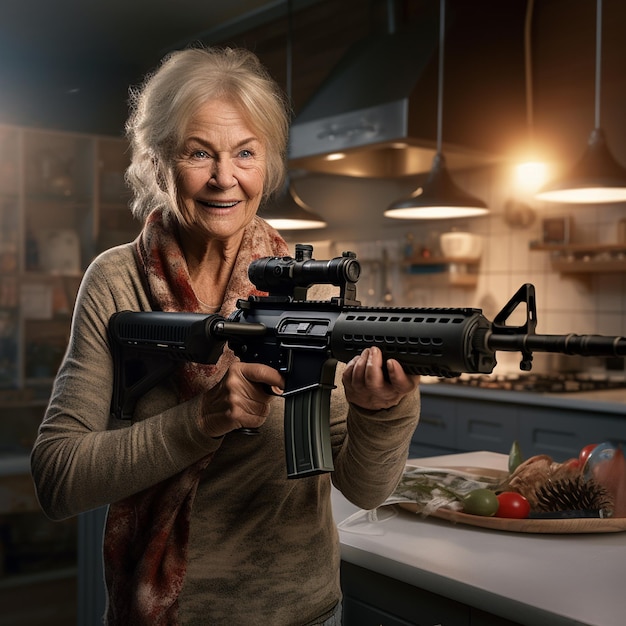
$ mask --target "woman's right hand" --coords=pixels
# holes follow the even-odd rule
[[[280,373],[272,367],[262,364],[236,361],[230,367],[220,382],[204,395],[201,429],[209,436],[215,438],[222,436],[231,431],[242,428],[259,428],[265,421],[270,411],[270,402],[274,396],[267,392],[268,387],[283,389],[284,380]]]

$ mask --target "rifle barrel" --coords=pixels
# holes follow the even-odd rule
[[[491,333],[487,338],[487,346],[493,351],[514,351],[527,350],[531,352],[546,352],[585,356],[608,357],[626,356],[626,338],[617,336],[585,335],[570,334],[564,335],[518,334],[499,334]]]

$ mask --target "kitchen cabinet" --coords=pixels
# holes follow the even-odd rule
[[[128,159],[126,142],[122,139],[7,126],[0,126],[0,360],[0,406],[45,402],[68,339],[69,322],[74,300],[83,271],[96,254],[105,248],[131,239],[139,229],[127,208],[128,195],[124,182],[124,173]]]
[[[598,443],[609,440],[626,445],[626,420],[622,418],[610,418],[599,415],[590,415],[585,412],[577,413],[566,410],[535,408],[532,412],[526,411],[520,413],[517,423],[517,438],[522,449],[529,451],[526,456],[533,454],[546,454],[559,461],[578,456],[581,448],[590,443]]]
[[[457,425],[456,410],[456,405],[448,399],[429,396],[422,393],[419,423],[411,442],[409,456],[414,457],[450,454],[457,451],[456,436]]]
[[[108,247],[131,240],[140,229],[128,210],[129,195],[124,182],[124,173],[128,163],[127,141],[118,138],[0,125],[0,596],[10,596],[16,585],[28,587],[36,580],[70,578],[76,567],[77,520],[53,523],[45,517],[38,506],[29,472],[28,456],[47,403],[53,379],[66,348],[75,296],[84,270],[97,253]],[[19,474],[14,468],[21,463]]]
[[[621,413],[604,412],[602,402],[576,403],[575,394],[571,394],[571,400],[560,402],[561,398],[522,392],[494,392],[490,390],[464,389],[448,394],[432,385],[422,385],[421,417],[413,437],[409,455],[414,457],[483,450],[508,454],[513,441],[518,439],[525,458],[538,454],[548,454],[559,462],[577,456],[583,445],[609,440],[620,442],[626,447],[626,420]]]
[[[504,403],[493,403],[477,400],[459,400],[440,397],[433,397],[423,393],[421,400],[421,410],[420,421],[413,438],[410,454],[415,456],[446,454],[463,451],[483,450],[506,453],[510,450],[511,444],[517,437],[518,408]]]
[[[480,401],[466,401],[461,405],[456,405],[457,433],[457,449],[470,451],[477,450],[488,450],[494,452],[508,453],[512,443],[517,437],[518,408],[509,406],[503,403],[487,403]]]
[[[531,243],[530,251],[543,251],[550,252],[552,265],[555,270],[562,274],[577,274],[581,275],[597,273],[610,273],[626,271],[626,244],[553,244]]]
[[[341,584],[344,595],[343,610],[343,626],[519,626],[514,622],[500,617],[389,577],[346,561],[341,562]]]
[[[75,623],[77,582],[76,571],[77,547],[77,519],[70,519],[59,522],[53,522],[46,518],[38,505],[29,471],[29,459],[27,455],[3,454],[0,458],[0,605],[2,609],[1,624],[25,624],[46,623],[52,626]],[[37,598],[36,604],[28,604],[26,598]]]

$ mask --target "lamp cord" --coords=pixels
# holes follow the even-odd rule
[[[443,102],[443,88],[444,66],[445,27],[445,0],[440,0],[440,19],[439,42],[438,77],[437,126],[437,154],[440,154],[442,150],[442,124]]]
[[[528,0],[525,19],[524,38],[525,76],[526,108],[528,137],[531,147],[534,142],[534,111],[533,78],[532,55],[532,42],[531,37],[534,6],[534,0]]]
[[[595,70],[596,74],[595,79],[595,129],[600,128],[600,102],[601,80],[601,60],[602,38],[602,0],[597,0],[596,19],[596,65]]]
[[[292,0],[287,0],[287,18],[288,22],[287,27],[286,57],[286,93],[290,109],[293,105],[292,104],[292,42],[293,36],[292,32],[293,28],[292,5]]]

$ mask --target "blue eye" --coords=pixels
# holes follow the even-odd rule
[[[242,158],[251,158],[253,155],[252,151],[248,150],[249,149],[245,149],[240,151],[239,156]]]

